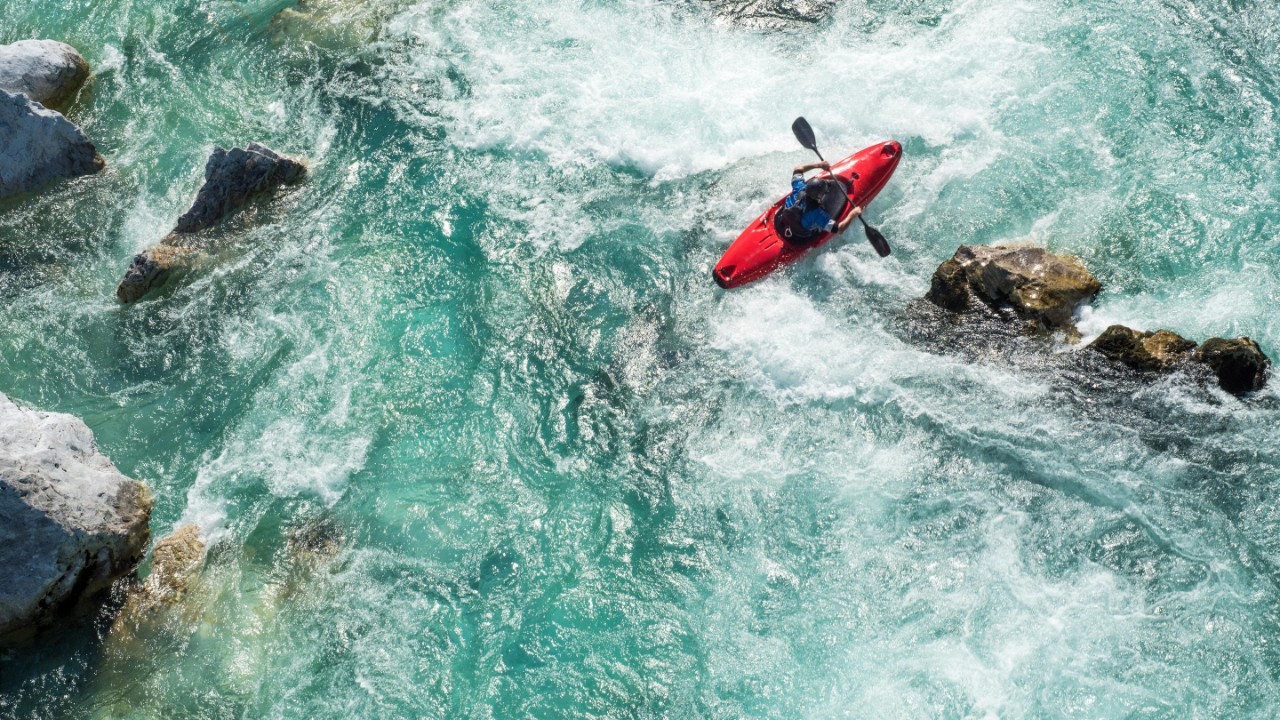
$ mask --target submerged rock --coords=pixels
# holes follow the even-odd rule
[[[1142,332],[1120,325],[1112,325],[1091,343],[1088,347],[1135,369],[1150,371],[1168,371],[1189,359],[1197,344],[1167,330],[1152,332]]]
[[[80,420],[70,415],[38,412],[21,408],[0,394],[0,643],[23,639],[64,611],[77,607],[134,570],[149,540],[148,522],[153,502],[145,485],[124,476],[96,448],[91,430]]]
[[[1255,341],[1247,337],[1241,337],[1236,339],[1214,338],[1205,341],[1195,353],[1194,359],[1209,366],[1217,377],[1220,387],[1234,394],[1242,394],[1259,390],[1265,385],[1271,362]]]
[[[835,0],[703,0],[713,7],[718,14],[744,26],[776,30],[799,25],[814,24],[824,21],[830,16],[836,5]]]
[[[51,40],[25,40],[6,45],[0,45],[0,89],[13,94],[24,94],[31,100],[47,107],[56,107],[71,99],[89,76],[90,70],[88,63],[71,45]]]
[[[364,0],[300,0],[293,6],[279,11],[272,19],[270,27],[280,42],[305,42],[324,48],[339,50],[358,49],[377,41],[387,15],[398,9],[402,2],[369,3]]]
[[[305,175],[306,167],[302,162],[277,153],[257,143],[251,143],[245,148],[226,149],[216,148],[206,163],[204,183],[197,193],[195,202],[179,219],[175,228],[160,244],[136,255],[116,291],[120,302],[130,303],[140,299],[151,290],[164,284],[179,270],[187,268],[203,254],[190,236],[214,226],[256,197],[283,185],[295,183]]]
[[[934,273],[927,299],[948,310],[964,312],[975,298],[997,308],[1007,307],[1039,329],[1064,329],[1075,331],[1072,316],[1078,306],[1091,300],[1102,286],[1076,257],[1055,255],[1042,248],[1026,246],[961,246],[952,258],[941,264]]]
[[[97,172],[105,166],[105,161],[82,131],[60,114],[22,96],[0,90],[0,128],[4,128],[4,136],[0,146],[0,198],[34,191],[56,180],[76,177]]]
[[[188,524],[157,542],[152,551],[152,567],[144,582],[134,586],[129,593],[123,607],[113,623],[113,635],[130,634],[154,611],[181,601],[204,562],[206,546],[196,525]]]

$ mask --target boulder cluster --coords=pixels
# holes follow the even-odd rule
[[[149,524],[152,501],[147,486],[123,475],[97,450],[90,428],[73,416],[25,409],[0,394],[0,646],[25,640],[68,613],[88,608],[119,580],[132,578],[150,543]],[[55,182],[98,172],[106,163],[85,133],[56,109],[72,106],[89,76],[89,66],[74,48],[55,41],[31,40],[0,46],[0,200],[38,191]],[[117,293],[122,301],[135,301],[201,252],[201,234],[264,193],[301,179],[307,171],[303,163],[251,142],[245,148],[215,149],[205,166],[204,181],[191,207],[177,220],[174,230],[157,246],[136,256]],[[130,587],[112,633],[123,636],[159,608],[181,597],[204,558],[204,543],[196,526],[187,526],[155,544],[148,580]]]
[[[1101,284],[1076,257],[1056,255],[1042,248],[1027,246],[962,246],[935,270],[926,299],[947,310],[963,314],[981,306],[993,310],[1000,317],[1013,316],[1028,324],[1032,331],[1061,331],[1073,340],[1080,337],[1074,321],[1075,311],[1101,291]],[[1165,373],[1198,365],[1209,370],[1223,390],[1239,395],[1260,390],[1265,384],[1271,362],[1251,338],[1210,338],[1201,345],[1167,330],[1144,332],[1113,324],[1086,347],[1134,370],[1150,373]]]
[[[85,133],[54,108],[66,105],[73,99],[89,76],[89,66],[75,49],[63,43],[46,40],[27,40],[0,47],[0,128],[4,128],[5,142],[0,143],[0,199],[36,191],[55,181],[96,173],[105,167],[105,162]]]

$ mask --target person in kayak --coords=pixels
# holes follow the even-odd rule
[[[814,169],[831,170],[828,162],[815,162],[794,167],[792,178],[792,192],[785,200],[784,207],[775,214],[775,226],[780,235],[787,241],[798,243],[809,242],[828,232],[839,234],[845,230],[852,221],[862,213],[862,207],[856,207],[842,220],[837,223],[833,218],[843,210],[847,198],[841,185],[832,178],[815,177],[806,181],[804,174]]]

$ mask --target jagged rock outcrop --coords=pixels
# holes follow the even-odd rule
[[[1078,306],[1091,300],[1101,288],[1099,281],[1075,257],[1055,255],[1042,248],[1026,246],[961,246],[953,257],[940,265],[933,276],[927,299],[948,310],[964,312],[975,299],[998,308],[1009,308],[1038,329],[1064,329],[1074,333],[1073,314]]]
[[[1205,341],[1195,353],[1194,359],[1209,366],[1217,376],[1219,384],[1224,390],[1236,394],[1242,394],[1259,390],[1265,385],[1271,362],[1255,341],[1246,336],[1234,339],[1214,338]]]
[[[13,94],[24,94],[31,100],[50,108],[60,106],[72,98],[90,75],[89,65],[76,49],[67,44],[51,40],[24,40],[6,45],[0,45],[0,89]]]
[[[186,268],[202,254],[193,235],[214,226],[256,197],[283,185],[295,183],[305,175],[306,167],[302,162],[275,152],[257,143],[250,143],[247,148],[227,150],[216,147],[206,164],[204,183],[197,193],[195,202],[179,219],[174,230],[156,246],[136,255],[117,289],[117,297],[124,303],[134,302],[171,278],[176,271]]]
[[[763,29],[776,30],[822,22],[830,16],[836,5],[835,0],[703,0],[714,8],[716,13],[744,26]]]
[[[1197,344],[1170,331],[1142,332],[1120,325],[1112,325],[1087,346],[1134,369],[1159,372],[1171,370],[1189,359]]]
[[[1235,339],[1211,338],[1197,348],[1197,344],[1170,331],[1142,332],[1120,325],[1111,325],[1087,347],[1135,369],[1156,372],[1169,372],[1189,362],[1202,363],[1216,376],[1219,386],[1227,391],[1238,395],[1260,390],[1265,384],[1271,362],[1255,341],[1245,337]]]
[[[148,523],[152,505],[151,495],[144,485],[123,475],[96,448],[91,430],[80,420],[70,415],[29,411],[0,394],[0,644],[23,639],[65,611],[79,607],[120,578],[132,574],[149,540]]]
[[[0,128],[4,129],[0,148],[0,198],[34,191],[56,180],[96,173],[105,166],[105,161],[82,131],[60,114],[22,96],[0,90]]]
[[[241,207],[253,197],[281,185],[294,183],[305,174],[306,168],[301,162],[279,154],[257,143],[250,143],[246,149],[236,148],[229,151],[217,147],[206,162],[204,183],[198,192],[195,202],[178,220],[174,233],[194,233],[212,226]]]

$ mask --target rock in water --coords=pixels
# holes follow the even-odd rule
[[[146,622],[156,611],[180,601],[203,564],[206,546],[200,535],[199,528],[191,523],[158,541],[152,551],[152,567],[144,582],[132,588],[121,611],[117,616],[113,624],[112,634],[118,639],[130,639],[142,623]]]
[[[149,540],[148,520],[153,502],[145,485],[124,476],[96,448],[91,431],[82,421],[69,415],[37,412],[21,408],[0,394],[0,642],[20,640],[56,617],[60,611],[76,606],[134,570]]]
[[[258,195],[283,185],[295,183],[305,175],[306,167],[302,162],[277,153],[257,143],[250,143],[244,150],[216,148],[206,163],[204,183],[197,193],[196,201],[179,219],[176,228],[156,246],[136,255],[117,289],[117,295],[121,302],[130,303],[140,299],[153,289],[167,282],[176,271],[187,267],[203,254],[188,236],[215,225]]]
[[[141,298],[151,289],[161,284],[175,273],[186,268],[198,251],[193,249],[162,244],[148,249],[136,255],[117,289],[118,299],[124,303],[131,303]]]
[[[718,14],[731,19],[741,25],[763,29],[778,30],[799,25],[816,24],[828,18],[836,5],[835,0],[708,0]]]
[[[1197,344],[1167,330],[1152,332],[1142,332],[1120,325],[1111,325],[1088,347],[1136,369],[1161,372],[1170,370],[1189,359]]]
[[[295,182],[305,174],[305,166],[299,162],[281,155],[257,143],[250,143],[246,149],[235,148],[229,151],[216,147],[206,164],[204,184],[198,192],[194,204],[178,220],[174,233],[192,233],[210,227],[243,205],[254,196],[279,186]]]
[[[1195,354],[1195,359],[1208,365],[1216,374],[1220,386],[1225,390],[1237,395],[1260,390],[1265,384],[1271,362],[1255,341],[1247,337],[1241,337],[1236,339],[1212,338],[1204,342]]]
[[[105,161],[82,131],[60,114],[24,97],[0,90],[0,127],[5,131],[0,146],[0,198],[36,190],[55,180],[95,173],[105,167]]]
[[[941,265],[935,272],[927,298],[941,307],[955,311],[965,311],[974,297],[996,307],[1007,306],[1040,329],[1064,329],[1075,331],[1072,316],[1077,307],[1093,298],[1102,287],[1077,258],[1053,254],[1042,248],[1023,246],[961,246],[952,258]]]
[[[50,40],[25,40],[6,45],[0,45],[0,89],[15,94],[24,94],[30,99],[47,107],[56,107],[71,99],[90,74],[89,65],[76,49],[64,43]]]

